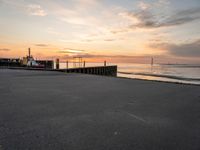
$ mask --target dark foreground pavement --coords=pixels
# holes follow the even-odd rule
[[[2,69],[0,72],[0,150],[200,150],[200,86],[173,84],[157,82],[125,79],[86,75],[57,73],[53,72],[23,71]]]

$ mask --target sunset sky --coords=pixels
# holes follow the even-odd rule
[[[74,56],[81,56],[90,61],[101,61],[106,59],[111,62],[127,62],[148,63],[153,56],[157,63],[200,63],[200,0],[0,0],[0,57],[22,57],[27,55],[27,49],[31,47],[33,56],[39,59],[52,59],[59,58],[62,60],[66,60]]]

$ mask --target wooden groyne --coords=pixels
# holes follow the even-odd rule
[[[98,66],[96,67],[89,67],[77,68],[61,69],[53,69],[43,68],[39,68],[23,67],[5,67],[8,69],[12,69],[25,70],[29,70],[46,71],[54,71],[68,73],[75,73],[90,74],[106,76],[111,76],[116,77],[117,75],[117,66]]]
[[[77,68],[61,69],[56,70],[59,71],[69,73],[76,73],[91,74],[97,75],[110,76],[117,76],[117,66],[100,66],[96,67],[91,67]]]

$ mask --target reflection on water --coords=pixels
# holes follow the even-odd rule
[[[118,76],[123,77],[133,78],[151,80],[165,81],[172,82],[190,83],[193,84],[200,84],[200,65],[163,65],[155,64],[152,66],[149,64],[143,64],[123,63],[118,63],[116,64],[108,63],[108,65],[118,65]],[[105,64],[101,63],[86,63],[86,67],[95,66],[102,66]],[[60,63],[60,68],[66,68],[66,63]],[[69,63],[69,68],[73,68],[73,64],[71,63]]]
[[[200,84],[200,66],[198,65],[162,65],[156,64],[152,66],[148,64],[120,64],[119,67],[119,71],[118,76],[132,78],[144,79],[149,80],[156,80],[161,81],[176,82],[187,83],[196,84]]]
[[[119,71],[118,76],[132,78],[144,79],[151,80],[165,81],[172,82],[190,83],[193,84],[200,84],[200,66],[196,65],[162,65],[156,64],[152,66],[148,64],[120,64],[119,67]]]

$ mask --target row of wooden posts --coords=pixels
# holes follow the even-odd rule
[[[60,66],[59,62],[60,63],[59,59],[56,59],[56,69],[60,69],[60,67],[58,66]],[[69,63],[70,62],[66,61],[66,69],[69,69]],[[86,61],[83,61],[83,66],[82,67],[85,68],[86,66]],[[107,66],[107,62],[105,60],[104,62],[104,66]],[[80,65],[79,68],[81,68],[81,67]]]
[[[90,74],[98,75],[107,76],[115,76],[116,78],[117,74],[117,66],[99,66],[97,67],[93,67],[77,68],[61,69],[59,69],[59,71],[67,73],[75,73]]]

